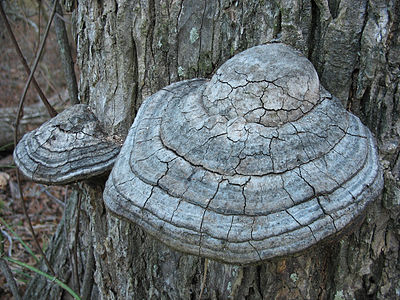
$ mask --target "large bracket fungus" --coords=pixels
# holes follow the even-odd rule
[[[248,264],[279,256],[294,254],[337,235],[361,218],[367,205],[379,195],[384,183],[373,136],[357,117],[346,111],[338,100],[320,86],[318,76],[311,62],[291,48],[282,44],[268,44],[251,48],[233,57],[221,66],[211,80],[197,79],[175,83],[161,90],[144,101],[111,172],[104,191],[104,201],[112,212],[138,224],[147,232],[177,250],[235,264]],[[25,135],[15,149],[14,156],[17,166],[32,180],[51,184],[71,182],[99,174],[112,167],[121,146],[104,133],[96,118],[86,105],[75,105],[32,132]]]
[[[383,180],[373,136],[357,117],[346,111],[338,100],[320,86],[318,76],[311,62],[294,50],[282,44],[268,44],[251,48],[233,57],[221,66],[211,80],[197,79],[175,83],[150,96],[142,105],[106,184],[104,199],[107,206],[112,212],[138,224],[146,231],[171,247],[183,252],[203,256],[228,263],[246,264],[299,252],[329,237],[335,236],[360,217],[368,204],[379,195],[383,185]]]
[[[64,184],[86,179],[93,176],[99,175],[111,169],[119,152],[121,145],[103,131],[97,119],[88,106],[83,104],[72,106],[45,123],[38,128],[24,135],[14,151],[14,161],[23,174],[34,181],[49,184]]]

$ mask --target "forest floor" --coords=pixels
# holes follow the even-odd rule
[[[40,259],[38,252],[23,211],[23,206],[16,178],[16,169],[12,157],[12,148],[0,146],[0,234],[4,239],[4,251],[6,255],[32,266],[38,266],[35,258],[26,251],[19,238],[31,248],[35,254]],[[23,196],[29,216],[41,247],[45,251],[62,216],[64,203],[68,194],[68,187],[46,186],[22,180],[22,186]],[[1,1],[13,31],[28,64],[33,62],[47,23],[50,1]],[[17,107],[28,76],[25,71],[18,57],[2,18],[0,16],[0,109],[6,107]],[[65,87],[55,33],[51,30],[40,62],[35,77],[47,98],[56,97],[62,93]],[[35,274],[27,269],[10,264],[11,269],[16,279],[22,294],[29,281]],[[13,299],[4,277],[0,271],[0,300],[7,299]],[[25,103],[30,104],[38,103],[38,97],[31,84]],[[40,10],[38,3],[41,4]]]

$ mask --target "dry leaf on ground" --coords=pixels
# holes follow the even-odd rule
[[[9,178],[10,180],[10,176],[9,174],[4,172],[0,172],[0,190],[5,190],[8,184]]]

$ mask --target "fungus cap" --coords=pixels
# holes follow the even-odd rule
[[[109,178],[104,193],[105,205],[114,213],[138,224],[147,232],[171,247],[180,251],[234,264],[247,264],[299,252],[342,231],[361,215],[369,202],[379,195],[383,184],[382,173],[374,140],[370,132],[357,117],[346,111],[339,102],[320,86],[316,71],[307,59],[291,48],[282,44],[268,44],[251,48],[235,56],[222,65],[211,80],[197,79],[175,83],[161,90],[145,100],[138,113]]]
[[[14,161],[23,174],[33,181],[48,184],[65,184],[84,179],[101,174],[111,169],[119,152],[121,146],[103,131],[97,119],[88,106],[83,104],[78,104],[68,108],[36,129],[24,135],[14,150]]]

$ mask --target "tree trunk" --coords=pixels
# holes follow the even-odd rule
[[[400,57],[400,2],[395,0],[331,0],[233,1],[213,0],[157,1],[153,0],[131,1],[95,1],[81,0],[76,11],[76,26],[79,64],[81,69],[80,98],[91,105],[108,132],[125,136],[142,101],[148,96],[172,82],[195,77],[208,77],[231,56],[254,45],[279,40],[298,49],[312,61],[319,74],[322,85],[338,98],[370,128],[377,138],[385,174],[385,188],[381,197],[368,208],[364,222],[339,242],[326,243],[295,256],[276,259],[254,266],[243,267],[223,264],[176,252],[144,233],[138,226],[117,218],[107,211],[102,200],[103,182],[86,184],[81,206],[87,216],[87,226],[81,226],[81,244],[93,243],[95,262],[94,283],[102,299],[198,299],[204,274],[206,279],[203,299],[400,299],[399,228],[400,186],[399,182],[400,104],[399,73]],[[86,262],[83,254],[80,266]]]

